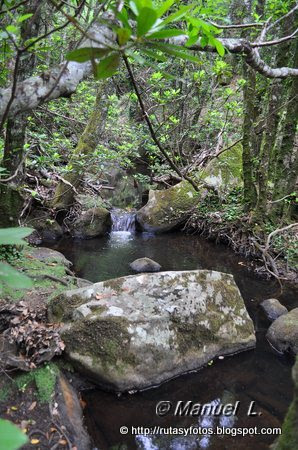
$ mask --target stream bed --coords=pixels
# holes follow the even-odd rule
[[[293,388],[291,377],[291,368],[294,361],[291,357],[279,355],[271,348],[265,338],[269,323],[258,306],[263,299],[275,297],[290,310],[298,306],[297,286],[286,284],[281,295],[278,283],[257,278],[248,268],[249,262],[223,245],[216,245],[197,236],[187,235],[178,232],[160,235],[120,231],[111,233],[108,237],[89,240],[76,240],[66,237],[56,243],[44,243],[43,245],[53,248],[63,253],[73,264],[73,269],[78,276],[96,282],[132,274],[128,264],[138,258],[146,256],[155,260],[162,266],[162,270],[182,270],[211,269],[224,272],[232,273],[245,301],[248,311],[254,322],[257,336],[257,345],[256,349],[216,361],[197,372],[185,375],[165,383],[159,387],[131,395],[125,394],[120,396],[97,389],[81,392],[86,403],[85,418],[89,432],[93,439],[95,448],[102,450],[141,450],[238,449],[268,449],[270,444],[276,439],[276,435],[264,434],[261,428],[280,427],[292,398]],[[202,415],[196,417],[174,416],[173,410],[178,401],[217,405],[221,403],[234,403],[239,401],[239,408],[235,417]],[[181,434],[146,435],[140,427],[201,427],[201,433],[210,428],[214,434],[196,434],[185,436]],[[217,427],[236,428],[257,427],[257,432],[252,436],[215,435]],[[168,414],[163,417],[156,416],[156,406],[159,401],[170,401],[173,407]],[[248,409],[254,400],[255,415],[248,416]],[[128,434],[121,434],[119,430],[123,426],[128,427]],[[135,434],[130,433],[133,426]]]

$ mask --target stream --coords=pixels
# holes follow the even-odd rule
[[[216,427],[251,427],[264,428],[281,426],[283,420],[293,395],[293,386],[291,378],[291,368],[294,362],[291,357],[279,355],[271,348],[265,338],[269,323],[258,306],[263,299],[274,297],[290,309],[298,306],[297,286],[286,285],[281,296],[277,282],[259,279],[248,268],[249,262],[223,245],[217,245],[202,238],[177,232],[161,235],[133,232],[133,222],[129,220],[130,231],[114,231],[127,225],[115,226],[109,236],[88,240],[75,240],[71,238],[64,238],[56,243],[44,243],[43,245],[53,248],[63,253],[73,264],[73,269],[78,276],[94,282],[132,274],[128,264],[135,259],[146,256],[158,262],[164,271],[173,270],[209,269],[232,273],[245,301],[248,311],[254,322],[257,336],[257,345],[256,349],[222,359],[218,359],[198,372],[185,375],[165,383],[159,387],[131,395],[127,394],[119,396],[96,388],[82,392],[83,399],[86,403],[85,418],[88,430],[94,441],[94,447],[103,450],[139,450],[238,449],[267,449],[277,437],[271,434],[257,434],[252,436],[210,435],[146,435],[139,428],[134,436],[130,432],[122,436],[119,431],[121,426],[134,427],[187,427],[191,426],[216,429]],[[200,403],[241,402],[236,417],[217,416],[174,417],[172,413],[160,418],[155,413],[156,404],[162,400],[170,401],[174,406],[178,401]],[[253,400],[258,414],[254,416],[247,416],[248,407]]]

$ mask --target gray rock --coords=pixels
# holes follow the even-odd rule
[[[158,272],[162,269],[161,268],[160,264],[149,258],[146,257],[137,259],[130,264],[130,268],[134,271],[139,273],[142,272]]]
[[[266,336],[271,345],[279,352],[285,352],[289,351],[297,355],[298,353],[298,308],[295,308],[286,314],[282,315],[272,323],[267,332]]]
[[[110,213],[107,209],[98,207],[90,209],[85,212],[74,222],[70,228],[70,232],[72,236],[78,238],[87,239],[102,236],[107,232],[111,225],[111,220]]]
[[[282,315],[286,314],[288,312],[287,308],[280,303],[277,299],[271,298],[273,299],[267,299],[263,301],[260,305],[265,313],[267,317],[270,321],[274,321],[275,320]]]
[[[198,202],[202,195],[195,191],[193,187],[187,181],[183,181],[178,184],[166,190],[150,190],[149,195],[148,203],[137,212],[137,221],[145,231],[152,231],[158,233],[166,232],[176,227],[185,221],[188,216],[190,211]]]
[[[217,356],[231,354],[253,348],[256,341],[253,323],[248,314],[238,288],[235,283],[232,275],[206,270],[178,271],[129,276],[97,283],[85,288],[64,292],[50,302],[48,312],[50,321],[63,322],[62,337],[66,346],[66,354],[77,368],[101,385],[117,391],[126,391],[142,389],[158,384],[192,370],[197,370]]]

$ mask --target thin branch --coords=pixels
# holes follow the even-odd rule
[[[219,29],[245,29],[255,27],[263,27],[264,24],[262,23],[254,23],[242,24],[238,24],[224,25],[218,24],[212,21],[208,20],[208,23]]]
[[[123,54],[123,59],[129,75],[132,84],[138,99],[139,104],[141,108],[143,115],[149,129],[152,139],[173,170],[183,179],[187,180],[193,187],[197,192],[199,189],[195,182],[189,177],[182,174],[181,170],[176,165],[169,156],[166,150],[163,148],[156,135],[149,117],[144,104],[133,74],[129,63],[127,58],[125,54]]]
[[[298,32],[298,27],[291,35],[278,39],[270,41],[260,42],[255,42],[251,43],[251,47],[254,48],[265,47],[277,45],[281,43],[292,39],[296,36]]]
[[[278,19],[268,27],[268,31],[274,27],[282,21],[294,13],[298,8],[298,3],[296,6],[292,8],[289,12],[280,18]]]

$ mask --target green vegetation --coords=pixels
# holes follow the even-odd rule
[[[17,376],[14,381],[16,386],[20,391],[24,392],[27,388],[33,384],[35,386],[37,399],[42,403],[48,403],[51,399],[54,392],[55,387],[56,383],[56,379],[59,373],[58,366],[54,363],[51,362],[39,368],[33,370],[27,373]]]

